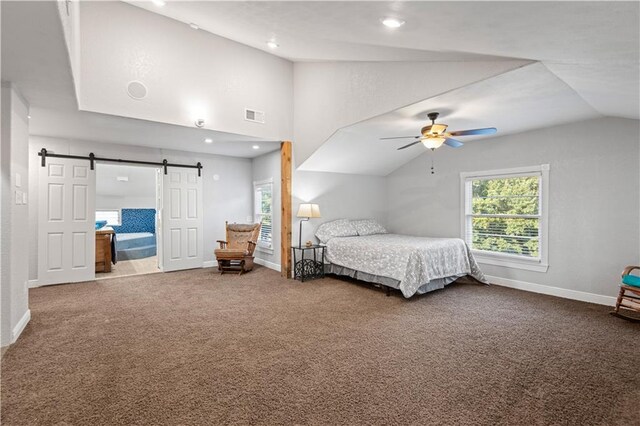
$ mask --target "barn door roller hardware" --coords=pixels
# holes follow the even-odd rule
[[[162,166],[165,174],[167,174],[168,167],[194,168],[198,170],[198,176],[201,176],[202,165],[200,161],[195,165],[187,165],[170,163],[165,159],[161,162],[153,162],[134,160],[128,160],[97,157],[91,152],[88,157],[82,156],[58,154],[50,153],[43,147],[38,154],[41,158],[41,166],[46,167],[46,157],[57,158],[83,159],[90,161],[90,167],[93,171],[95,166],[95,161],[122,163],[143,165],[158,166]]]

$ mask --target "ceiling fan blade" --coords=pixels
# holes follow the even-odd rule
[[[419,140],[417,141],[416,141],[401,147],[396,150],[401,150],[409,147],[419,143],[422,141]]]
[[[402,137],[384,137],[379,139],[382,140],[399,139],[413,138],[416,139],[422,137],[420,136],[404,136]]]
[[[444,144],[449,146],[453,148],[458,148],[464,145],[463,143],[455,139],[451,138],[447,138],[444,142]]]
[[[497,131],[497,129],[492,127],[490,128],[485,128],[477,129],[465,130],[449,132],[451,136],[455,136],[478,135],[486,135],[495,134]]]

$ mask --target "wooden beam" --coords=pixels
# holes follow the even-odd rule
[[[292,163],[292,145],[290,141],[285,141],[281,143],[281,234],[281,276],[287,278],[291,278],[291,240],[292,234],[291,230],[292,220],[291,204],[292,198],[291,191],[292,171],[291,167]]]

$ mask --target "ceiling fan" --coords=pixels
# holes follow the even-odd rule
[[[463,146],[462,142],[451,137],[456,136],[479,135],[487,135],[497,133],[497,128],[485,128],[446,132],[448,125],[444,124],[436,124],[435,121],[440,114],[437,112],[428,113],[428,117],[433,123],[422,128],[420,136],[391,137],[379,138],[382,140],[412,138],[418,140],[397,149],[401,150],[422,142],[424,146],[432,150],[435,150],[444,144],[454,148]]]

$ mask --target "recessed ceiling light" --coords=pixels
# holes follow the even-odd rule
[[[405,24],[405,21],[403,20],[398,19],[394,18],[383,18],[381,21],[384,26],[391,28],[398,28]]]
[[[192,29],[197,30],[199,30],[200,29],[199,25],[198,25],[194,23],[190,23],[189,25]]]
[[[261,147],[258,145],[254,145],[251,147],[255,150],[259,149]]]
[[[152,1],[155,5],[159,7],[163,7],[166,3],[166,1],[162,0],[152,0]]]
[[[272,40],[267,42],[267,46],[272,49],[275,49],[279,47],[279,44]]]
[[[30,119],[31,119],[31,115],[28,115],[27,118]]]
[[[213,139],[209,138],[205,138],[204,141],[205,143],[209,144],[213,142]]]

